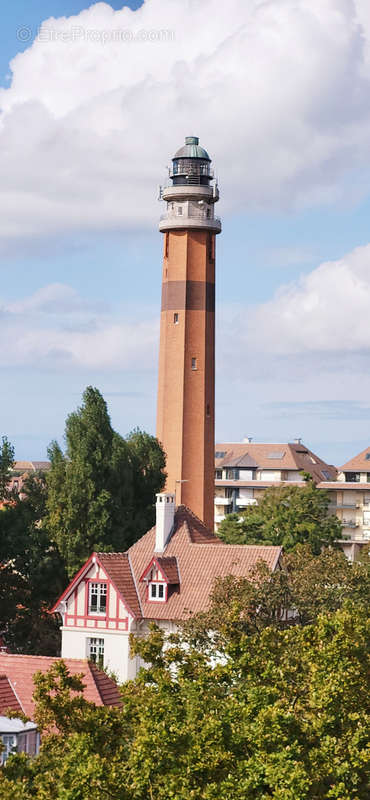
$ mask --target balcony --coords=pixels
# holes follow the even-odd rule
[[[332,502],[334,503],[330,503],[330,506],[334,508],[341,509],[355,509],[360,507],[360,504],[356,503],[338,503]]]
[[[342,523],[344,527],[351,528],[356,528],[358,527],[358,523],[356,521],[352,520],[342,520]]]
[[[257,505],[257,500],[253,498],[247,498],[240,497],[236,498],[236,505],[242,507],[244,507],[252,505]]]
[[[214,520],[216,524],[218,524],[222,522],[225,518],[225,515],[216,513],[214,517]]]
[[[232,501],[232,499],[231,498],[227,498],[223,496],[215,496],[214,501],[215,506],[226,506],[231,505]]]

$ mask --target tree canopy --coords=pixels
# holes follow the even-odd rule
[[[163,488],[165,480],[165,457],[157,439],[136,429],[126,440],[113,430],[105,401],[97,389],[89,386],[84,392],[82,406],[68,416],[65,429],[66,450],[64,454],[58,443],[53,441],[48,452],[52,467],[47,474],[48,489],[45,524],[64,559],[68,573],[71,577],[93,550],[100,551],[106,550],[123,551],[143,534],[154,522],[154,495]]]
[[[125,439],[113,430],[105,402],[98,390],[88,386],[84,394],[81,407],[66,418],[66,452],[54,441],[50,447],[51,470],[44,474],[39,472],[29,477],[23,485],[21,497],[8,489],[9,479],[14,460],[14,449],[5,436],[0,447],[0,500],[5,500],[0,513],[0,632],[11,651],[57,656],[60,646],[59,626],[48,612],[75,572],[94,550],[125,550],[154,524],[155,512],[155,493],[162,490],[165,479],[165,459],[163,451],[155,438],[137,428]]]
[[[323,546],[335,545],[336,541],[342,538],[342,525],[335,515],[328,515],[329,503],[329,492],[317,488],[309,475],[305,474],[305,487],[291,485],[279,487],[271,487],[266,490],[258,504],[249,506],[240,513],[228,515],[219,527],[218,534],[226,543],[277,545],[283,546],[285,551],[289,552],[298,544],[308,542],[313,553],[319,554]]]
[[[251,636],[241,632],[237,642],[230,640],[223,660],[216,663],[196,647],[185,646],[178,634],[165,643],[164,633],[154,626],[149,638],[133,640],[133,651],[151,665],[133,682],[122,686],[122,708],[96,708],[71,691],[78,689],[77,678],[69,676],[62,663],[53,667],[49,675],[37,677],[37,722],[46,731],[39,756],[32,760],[23,754],[10,757],[0,776],[0,798],[44,800],[101,800],[102,796],[113,800],[190,800],[368,800],[369,686],[369,623],[365,605],[348,601],[337,611],[319,615],[313,624],[280,630],[270,626]]]

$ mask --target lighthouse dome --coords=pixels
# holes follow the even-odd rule
[[[172,160],[183,158],[198,158],[204,160],[211,161],[210,157],[205,149],[199,145],[199,138],[195,136],[189,136],[185,138],[185,143],[175,154]]]

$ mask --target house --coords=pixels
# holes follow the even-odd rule
[[[250,437],[240,443],[218,443],[215,448],[215,526],[216,530],[227,514],[239,511],[258,502],[266,488],[273,486],[283,486],[291,482],[298,486],[304,486],[301,471],[309,473],[316,484],[325,481],[337,481],[337,471],[335,467],[324,462],[298,439],[291,443],[253,443]]]
[[[34,688],[33,676],[38,671],[47,672],[53,663],[61,660],[61,658],[0,653],[0,737],[5,748],[0,755],[0,763],[4,764],[11,752],[25,752],[33,756],[39,751],[40,738],[36,724],[32,721],[34,710],[33,692]],[[98,705],[121,705],[119,690],[116,683],[94,664],[86,660],[64,659],[69,672],[73,675],[82,673],[83,678],[85,699]],[[25,723],[20,718],[10,718],[6,715],[9,711],[18,712],[27,716],[31,721]]]
[[[338,469],[337,482],[325,481],[318,484],[319,488],[326,489],[329,493],[331,501],[330,511],[338,516],[343,526],[343,539],[340,545],[351,562],[356,560],[362,548],[370,543],[370,446],[348,461]]]
[[[175,632],[179,623],[195,613],[206,609],[215,578],[228,575],[247,576],[260,560],[264,560],[272,571],[278,567],[281,551],[281,547],[233,545],[225,545],[185,506],[175,507],[175,495],[168,493],[157,494],[156,513],[156,525],[125,553],[93,553],[68,586],[51,611],[60,613],[62,620],[62,658],[87,658],[112,670],[121,682],[134,678],[141,664],[139,657],[130,657],[129,640],[130,632],[145,636],[150,622],[154,621],[166,632]]]

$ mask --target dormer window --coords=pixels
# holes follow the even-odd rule
[[[180,581],[176,557],[166,557],[154,556],[140,578],[140,582],[145,582],[146,586],[146,598],[148,602],[166,603],[171,597],[174,592],[179,590]]]
[[[157,582],[151,582],[148,584],[149,594],[149,600],[153,601],[162,602],[166,601],[167,590],[166,592],[167,587],[165,583]]]
[[[107,582],[89,582],[89,592],[88,613],[94,615],[106,615],[107,597]]]

